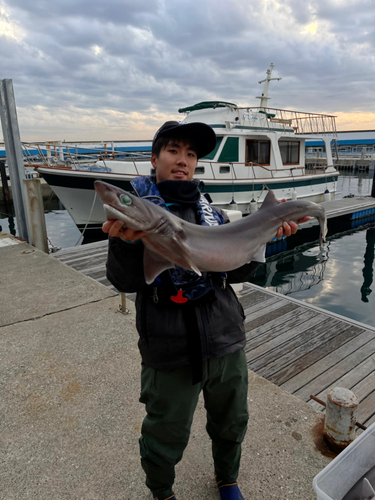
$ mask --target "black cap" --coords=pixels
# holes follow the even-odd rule
[[[167,136],[172,138],[176,136],[190,141],[194,144],[198,158],[202,158],[211,152],[216,147],[216,134],[210,126],[201,122],[192,122],[192,123],[173,121],[167,121],[157,131],[153,139],[153,146],[156,140],[163,136]]]

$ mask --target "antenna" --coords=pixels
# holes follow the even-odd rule
[[[262,96],[258,96],[255,98],[261,99],[260,107],[265,108],[267,108],[267,102],[270,98],[269,96],[268,98],[269,86],[269,82],[272,80],[280,80],[283,78],[271,78],[272,71],[274,67],[274,63],[271,63],[270,67],[271,68],[266,71],[267,76],[266,79],[262,80],[258,82],[260,84],[264,82],[265,82],[264,88],[263,91]]]

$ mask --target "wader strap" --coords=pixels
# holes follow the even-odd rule
[[[188,349],[192,370],[192,384],[194,385],[202,381],[202,352],[201,341],[199,333],[199,329],[196,312],[196,308],[194,305],[186,304],[182,308],[185,323],[187,331]]]

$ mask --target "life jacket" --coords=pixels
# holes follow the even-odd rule
[[[189,300],[195,300],[201,298],[212,289],[211,277],[209,273],[204,273],[199,277],[195,272],[181,268],[177,266],[169,271],[170,277],[180,299]],[[169,204],[164,201],[157,187],[155,175],[136,177],[131,183],[136,194],[140,197],[154,203],[167,211]],[[199,225],[208,226],[215,226],[223,224],[223,219],[221,215],[215,208],[211,206],[207,199],[201,194],[200,198],[194,207]],[[157,290],[161,282],[160,277],[157,277],[153,284],[156,298],[157,296]]]

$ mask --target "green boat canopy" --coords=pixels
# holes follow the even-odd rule
[[[233,103],[218,101],[205,101],[196,104],[192,106],[184,108],[180,108],[177,112],[182,113],[203,109],[214,108],[214,109],[218,107],[227,107],[225,106],[237,107],[237,105]]]

